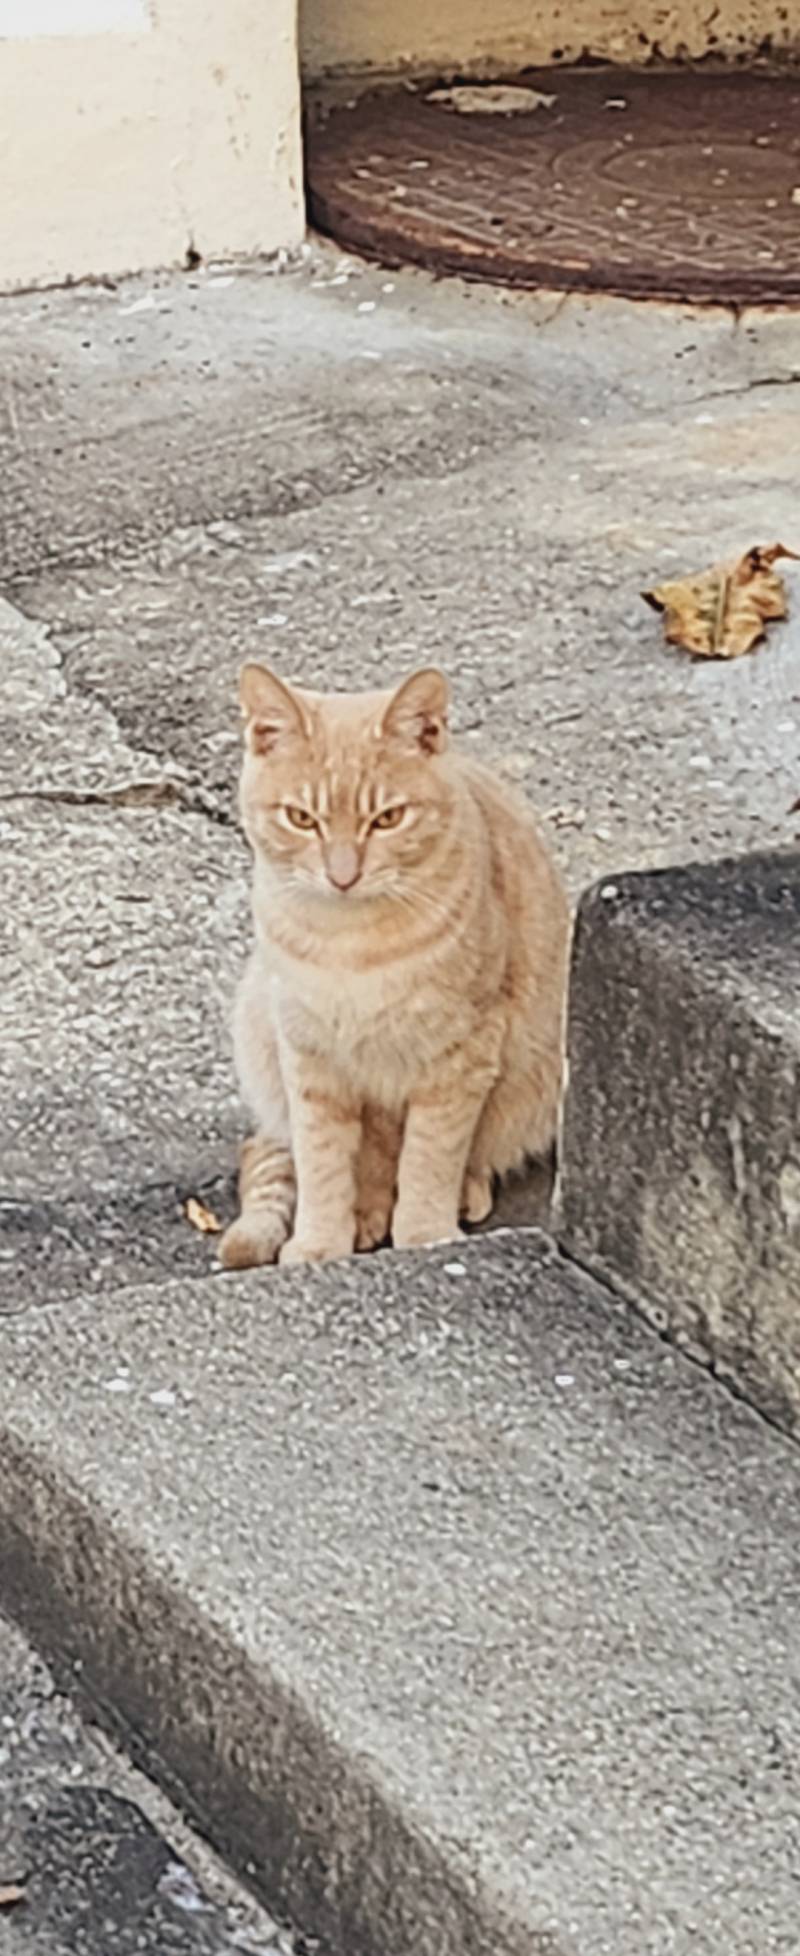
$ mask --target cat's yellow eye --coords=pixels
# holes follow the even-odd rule
[[[374,829],[387,830],[397,828],[401,822],[405,813],[405,809],[403,805],[398,804],[385,809],[374,818],[372,825]]]
[[[317,825],[315,818],[308,810],[298,806],[288,805],[285,809],[286,816],[290,824],[299,831],[309,832],[315,829]]]

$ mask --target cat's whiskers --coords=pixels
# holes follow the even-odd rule
[[[439,887],[438,881],[430,884],[403,878],[393,871],[392,899],[416,916],[423,913],[441,923],[451,923],[455,912],[464,909],[463,895],[456,884],[454,893],[454,879],[450,877]]]
[[[415,916],[424,913],[440,921],[446,920],[450,913],[446,901],[439,901],[432,892],[427,891],[419,886],[408,886],[398,885],[392,891],[392,900]]]

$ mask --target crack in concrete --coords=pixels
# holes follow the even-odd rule
[[[172,805],[184,806],[184,798],[176,785],[168,781],[158,782],[128,783],[116,788],[92,790],[73,790],[68,788],[20,790],[0,793],[0,802],[53,803],[74,806],[90,806],[121,807],[142,806],[155,808]]]
[[[143,807],[153,809],[176,807],[186,813],[209,820],[224,828],[237,831],[238,826],[234,818],[203,794],[202,790],[187,791],[175,782],[165,780],[160,782],[126,783],[114,788],[92,790],[61,788],[23,789],[0,793],[0,803],[39,803],[69,806],[97,806],[111,808]]]
[[[9,787],[0,791],[0,804],[47,804],[82,807],[162,809],[172,807],[210,821],[230,831],[237,832],[237,818],[196,780],[182,780],[163,773],[165,756],[137,741],[132,744],[123,723],[111,703],[76,681],[70,669],[70,648],[65,648],[48,621],[5,600],[0,602],[31,640],[28,651],[45,659],[45,693],[43,708],[56,722],[68,701],[76,707],[87,727],[86,754],[78,756],[89,766],[98,753],[92,727],[92,715],[102,714],[106,729],[112,734],[112,766],[115,740],[121,744],[116,766],[121,770],[127,763],[132,772],[150,762],[160,773],[154,780],[129,779],[99,787],[72,787],[68,784]],[[57,671],[60,690],[47,695],[47,671]]]
[[[142,805],[154,807],[177,807],[183,812],[203,818],[232,833],[240,833],[237,817],[207,790],[196,776],[184,782],[169,777],[153,783],[124,784],[118,789],[87,791],[54,790],[45,792],[48,798],[110,806]],[[58,632],[52,633],[47,621],[33,620],[46,626],[49,642],[57,658],[66,693],[80,708],[89,709],[101,707],[113,726],[120,740],[134,760],[151,761],[159,767],[164,765],[164,754],[137,741],[132,747],[123,721],[105,696],[84,685],[74,676],[71,664],[74,648],[60,644]],[[39,791],[31,791],[31,799],[41,798]]]
[[[715,399],[743,397],[754,391],[775,387],[790,386],[800,384],[800,371],[793,371],[785,375],[760,377],[729,388],[720,388],[692,396],[690,405]]]

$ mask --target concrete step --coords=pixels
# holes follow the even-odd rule
[[[0,1890],[15,1890],[17,1899],[0,1906],[0,1956],[308,1956],[303,1939],[271,1918],[190,1829],[166,1799],[56,1687],[51,1673],[14,1625],[0,1616]]]
[[[559,1234],[568,1251],[637,1303],[647,1316],[792,1433],[800,1429],[800,855],[797,851],[616,879],[593,888],[580,907],[575,940],[570,1019],[570,1074],[563,1138]]]
[[[339,1956],[713,1956],[795,1956],[800,1665],[797,1635],[799,1458],[793,1447],[534,1233],[509,1232],[424,1256],[386,1255],[322,1269],[187,1281],[37,1310],[0,1326],[0,1583],[33,1632],[128,1731],[216,1843],[270,1898]]]

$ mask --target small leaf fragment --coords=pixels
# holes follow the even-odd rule
[[[552,108],[556,102],[557,97],[526,86],[504,84],[478,83],[457,85],[430,91],[425,98],[427,102],[450,109],[459,114],[485,114],[510,115],[531,113],[541,108]]]
[[[0,1884],[0,1908],[16,1906],[26,1900],[26,1892],[24,1888],[15,1883]]]
[[[189,1196],[184,1205],[184,1212],[190,1224],[199,1232],[205,1234],[215,1234],[221,1232],[222,1224],[212,1210],[194,1196]]]
[[[552,823],[556,829],[566,829],[571,828],[580,829],[584,827],[587,819],[587,812],[585,808],[579,807],[572,808],[564,805],[557,805],[545,811],[544,818]]]
[[[769,547],[754,546],[734,563],[714,565],[708,569],[645,591],[642,596],[651,607],[664,615],[665,639],[696,656],[729,659],[748,653],[765,634],[766,624],[788,616],[788,603],[785,585],[773,566],[781,558],[797,559],[799,554],[779,543]]]

